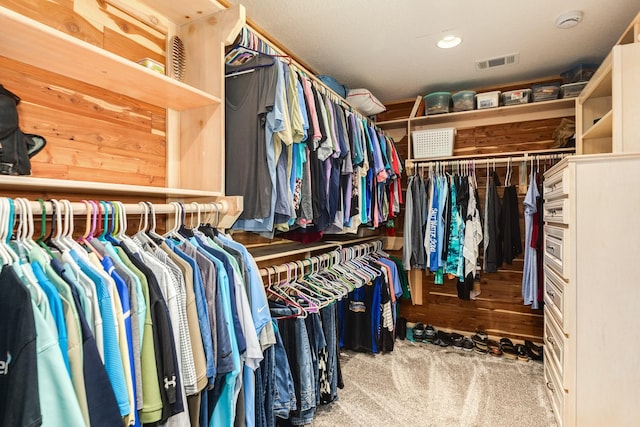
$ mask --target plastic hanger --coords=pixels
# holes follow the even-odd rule
[[[93,253],[102,261],[102,256],[95,248],[90,242],[93,238],[97,221],[97,210],[99,209],[97,203],[93,201],[82,200],[82,203],[84,203],[87,211],[86,218],[85,229],[85,233],[79,237],[77,241],[80,246],[87,249]]]
[[[102,216],[101,224],[102,222],[102,229],[101,233],[97,236],[98,240],[103,241],[101,242],[106,242],[106,237],[109,227],[109,205],[104,201],[99,201],[100,208],[100,213]]]
[[[284,302],[286,306],[292,306],[299,311],[295,314],[283,316],[272,316],[276,319],[282,319],[298,317],[306,317],[306,312],[303,307],[299,306],[297,303],[290,301],[286,295],[283,295],[275,290],[272,283],[271,272],[271,267],[266,267],[268,284],[265,290],[268,296],[272,296],[272,300],[280,301]],[[273,266],[273,274],[277,274],[277,269]]]
[[[181,225],[181,205],[177,202],[173,202],[169,203],[174,207],[174,224],[172,228],[168,232],[163,235],[163,237],[168,238],[172,238],[181,242],[185,242],[186,240],[178,231]]]
[[[186,227],[185,223],[186,217],[186,213],[184,207],[184,205],[180,202],[178,202],[180,207],[180,211],[181,219],[179,228],[176,232],[186,238],[189,238],[194,237],[193,230],[190,229]]]
[[[5,224],[5,219],[8,215],[8,205],[5,204],[5,198],[0,198],[0,259],[3,265],[7,265],[12,263],[13,259],[9,253],[4,246],[4,237],[6,228],[9,224]]]
[[[150,225],[147,234],[156,244],[160,244],[165,239],[156,232],[156,215],[154,205],[150,202],[145,202],[147,205],[150,218]]]

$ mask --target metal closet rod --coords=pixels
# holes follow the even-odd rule
[[[225,215],[228,211],[228,205],[225,200],[220,202],[200,203],[182,203],[182,211],[185,213],[215,213],[217,206],[219,215]],[[127,215],[139,215],[148,212],[148,209],[139,204],[124,203],[119,206],[123,207]],[[152,203],[154,214],[176,214],[176,209],[175,204],[160,204]],[[87,205],[82,202],[72,202],[71,205],[74,215],[80,215],[87,214]],[[32,209],[34,215],[43,213],[40,202],[30,200],[29,203]],[[53,207],[51,201],[45,200],[45,206],[46,214],[53,214]],[[14,203],[16,213],[20,213],[20,204]],[[103,210],[105,205],[98,202],[98,206]],[[110,213],[111,206],[108,203],[106,206]],[[61,209],[65,209],[63,205],[59,204]]]
[[[472,159],[441,160],[412,162],[408,167],[418,167],[422,168],[439,165],[439,166],[462,165],[469,165],[479,167],[487,167],[495,165],[522,162],[545,160],[559,160],[571,154],[565,153],[557,153],[559,154],[533,155],[513,156],[492,158]]]
[[[318,264],[324,261],[329,261],[331,256],[335,256],[338,251],[341,255],[339,261],[347,261],[371,253],[373,249],[382,248],[383,246],[382,240],[376,240],[371,242],[361,243],[351,246],[343,247],[336,241],[336,249],[326,253],[308,258],[279,265],[260,269],[261,276],[278,275],[282,273],[295,274],[300,266],[307,267]],[[347,244],[348,242],[343,242]]]

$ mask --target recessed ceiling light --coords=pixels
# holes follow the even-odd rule
[[[437,46],[440,48],[446,49],[455,47],[461,44],[462,40],[461,38],[453,35],[447,35],[437,42]]]

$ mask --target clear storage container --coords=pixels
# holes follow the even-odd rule
[[[424,96],[425,104],[425,114],[428,115],[447,113],[450,111],[451,101],[451,92],[434,92]]]
[[[455,112],[473,110],[475,109],[475,98],[476,92],[474,91],[464,90],[466,91],[460,91],[452,95],[453,103],[453,111]]]
[[[574,98],[578,96],[581,92],[588,82],[579,82],[577,83],[565,84],[561,86],[561,98]]]
[[[587,81],[591,78],[598,68],[598,65],[592,64],[579,64],[568,70],[560,74],[564,84],[567,84],[580,82]]]
[[[480,93],[476,95],[477,104],[477,108],[479,109],[494,108],[499,106],[500,102],[500,97],[501,91],[493,91],[491,92]]]
[[[560,83],[548,83],[544,84],[532,85],[532,96],[533,102],[552,100],[557,99],[559,94],[560,88]]]
[[[502,93],[502,102],[504,106],[512,105],[516,105],[529,103],[531,98],[531,89],[520,89],[516,90],[509,91]]]

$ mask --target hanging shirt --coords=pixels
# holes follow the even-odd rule
[[[275,103],[275,88],[277,76],[277,65],[265,66],[269,61],[273,62],[273,58],[258,55],[241,66],[244,68],[252,65],[256,67],[254,71],[225,79],[226,106],[225,123],[226,137],[225,164],[230,166],[225,168],[226,195],[243,195],[245,200],[243,213],[240,218],[247,219],[268,217],[271,203],[272,188],[270,183],[268,166],[266,161],[265,130],[265,116]],[[229,71],[233,71],[233,67],[227,66]]]
[[[143,405],[139,413],[141,422],[146,423],[158,422],[162,417],[162,401],[160,393],[160,387],[157,370],[157,362],[155,350],[156,349],[150,305],[149,285],[146,277],[141,270],[136,267],[125,251],[120,247],[113,247],[119,258],[138,279],[141,285],[142,297],[147,308],[145,313],[144,334],[141,347],[141,380],[143,395]]]
[[[58,260],[52,259],[51,265],[58,275],[69,285],[80,319],[83,347],[83,371],[86,388],[86,397],[90,421],[89,425],[93,427],[110,427],[122,423],[118,406],[106,371],[98,352],[94,337],[82,310],[78,291],[80,287],[68,264],[61,264]]]
[[[530,181],[528,190],[524,200],[525,238],[525,246],[522,288],[522,294],[525,305],[531,305],[533,310],[539,308],[537,295],[538,285],[537,250],[531,245],[532,239],[532,233],[533,217],[537,210],[537,200],[540,195],[537,187],[535,174],[533,171],[530,176]]]
[[[39,310],[32,303],[30,295],[11,266],[4,265],[0,274],[0,324],[13,326],[3,327],[0,333],[0,424],[8,426],[39,426],[42,422],[42,415],[39,390],[38,361],[38,352],[36,332],[35,312]],[[66,375],[66,369],[62,363],[61,372]],[[58,346],[57,340],[53,338],[53,345]]]

